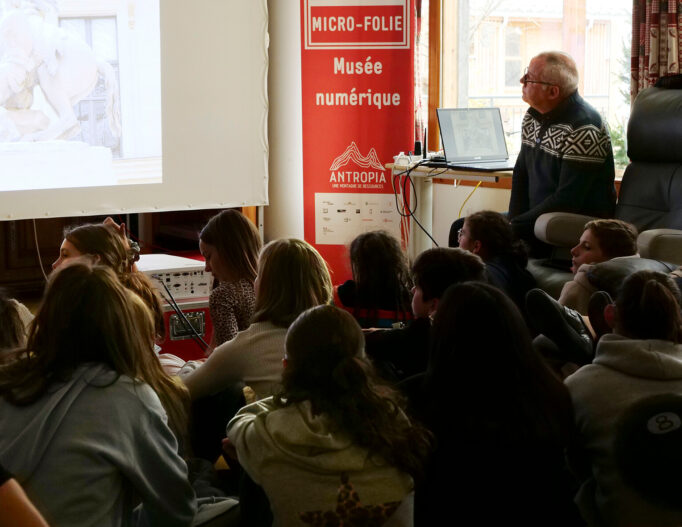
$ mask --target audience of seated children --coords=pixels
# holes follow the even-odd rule
[[[462,249],[456,248],[433,248],[423,252],[416,258],[411,270],[414,286],[412,290],[412,311],[415,318],[404,328],[371,331],[365,332],[366,352],[385,379],[396,382],[425,371],[428,357],[428,347],[431,318],[436,312],[441,296],[449,286],[455,283],[473,280],[483,280],[485,276],[485,266],[479,257]]]
[[[29,325],[33,318],[33,316],[27,308],[22,304],[14,299],[10,298],[0,289],[0,352],[8,351],[23,346],[25,342]]]
[[[286,329],[300,313],[313,306],[330,303],[332,296],[331,279],[325,262],[316,250],[307,242],[296,239],[280,239],[268,243],[261,251],[255,284],[256,296],[255,312],[251,325],[233,339],[218,346],[202,365],[182,377],[189,390],[193,400],[216,394],[242,381],[252,388],[259,399],[273,394],[279,385],[282,371],[282,361]]]
[[[423,429],[411,423],[400,408],[396,393],[378,380],[364,354],[362,329],[350,314],[333,306],[320,306],[304,312],[293,322],[287,333],[281,391],[274,396],[244,407],[228,424],[227,433],[230,442],[236,449],[239,462],[253,480],[264,488],[270,503],[275,525],[286,526],[327,525],[388,525],[413,526],[413,477],[420,475],[429,446],[428,436]]]
[[[647,499],[624,482],[621,472],[617,468],[614,450],[615,436],[620,419],[631,408],[645,398],[666,393],[682,394],[682,315],[680,311],[680,290],[669,275],[648,271],[640,271],[631,275],[624,283],[614,304],[606,307],[605,316],[612,326],[614,332],[603,336],[598,343],[593,363],[583,367],[565,380],[572,397],[583,459],[577,458],[575,464],[578,469],[583,468],[584,480],[575,500],[589,526],[629,527],[634,526],[677,526],[682,524],[682,511],[679,506],[671,507]]]
[[[582,525],[572,500],[576,483],[566,470],[564,454],[571,445],[574,427],[570,397],[565,387],[533,349],[530,336],[520,312],[513,302],[497,288],[481,282],[468,282],[451,286],[441,299],[434,317],[430,356],[420,399],[416,401],[417,414],[435,435],[436,449],[429,463],[425,485],[417,488],[417,521],[419,525],[442,525],[445,518],[449,524],[548,526]]]
[[[410,302],[410,293],[411,283],[406,258],[398,240],[385,231],[372,231],[358,235],[350,244],[350,259],[353,279],[334,287],[334,304],[352,313],[363,328],[379,327],[390,328],[397,322],[404,322],[411,319]]]
[[[559,364],[566,361],[582,366],[593,359],[595,341],[593,333],[582,318],[588,313],[590,298],[598,289],[588,281],[588,274],[594,265],[614,258],[635,256],[637,252],[637,232],[634,226],[624,221],[613,219],[599,219],[588,222],[578,244],[571,251],[573,264],[571,268],[576,277],[564,285],[558,302],[541,289],[534,289],[529,292],[526,299],[526,308],[529,322],[539,335],[534,342],[538,350]]]
[[[255,302],[254,282],[256,278],[258,255],[262,245],[258,231],[251,221],[238,210],[229,209],[213,216],[201,231],[199,237],[199,248],[206,261],[206,271],[210,272],[219,283],[211,292],[209,300],[209,309],[214,331],[211,344],[212,349],[235,337],[238,332],[248,328],[254,312]]]
[[[185,526],[192,524],[196,506],[194,494],[187,478],[187,467],[179,452],[178,440],[171,429],[185,430],[188,397],[185,389],[164,374],[153,350],[154,327],[151,315],[138,297],[122,286],[111,269],[84,260],[71,262],[52,274],[25,346],[0,369],[0,463],[13,474],[50,525],[59,526],[123,526],[132,524],[133,507],[141,502],[140,516],[150,525]]]
[[[48,526],[41,514],[30,501],[21,487],[13,477],[0,465],[0,512],[0,527],[48,527]]]
[[[459,247],[478,255],[484,262],[489,283],[497,287],[507,294],[524,313],[525,309],[525,297],[527,292],[535,286],[535,279],[526,268],[528,260],[527,248],[524,243],[515,237],[508,219],[502,214],[491,211],[480,211],[466,217],[463,225],[458,233]]]

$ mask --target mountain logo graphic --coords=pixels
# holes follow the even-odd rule
[[[330,170],[333,171],[338,169],[347,165],[352,161],[359,166],[365,168],[371,168],[384,171],[384,166],[382,165],[374,148],[371,148],[367,155],[368,156],[362,156],[355,142],[353,141],[340,156],[336,157],[332,163]]]

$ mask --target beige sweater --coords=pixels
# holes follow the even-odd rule
[[[243,381],[254,390],[258,399],[271,395],[279,385],[283,367],[282,362],[284,355],[284,343],[287,330],[268,322],[255,322],[247,329],[238,333],[236,337],[215,348],[205,363],[193,371],[181,377],[188,389],[193,400],[218,393],[234,382]]]
[[[351,521],[354,514],[374,516],[376,521],[366,523],[386,527],[413,527],[412,480],[409,476],[372,455],[331,424],[324,415],[313,415],[309,401],[279,409],[269,398],[242,408],[227,426],[227,434],[238,453],[239,462],[253,480],[263,487],[269,499],[274,518],[273,527],[303,527],[311,525],[357,525]]]

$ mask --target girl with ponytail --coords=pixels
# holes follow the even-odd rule
[[[577,424],[585,457],[582,464],[593,468],[586,471],[583,483],[576,500],[589,525],[682,525],[682,511],[679,507],[671,508],[651,501],[634,491],[632,487],[624,482],[616,460],[614,445],[623,439],[618,437],[621,422],[629,411],[643,400],[653,396],[682,393],[682,315],[680,311],[680,290],[669,275],[648,271],[641,271],[631,275],[624,283],[615,303],[605,308],[605,319],[613,328],[614,333],[601,336],[593,363],[583,367],[565,380],[573,399]],[[653,416],[646,427],[653,438],[657,437],[649,425],[658,423]],[[675,416],[677,424],[679,429],[679,416]]]
[[[364,353],[364,342],[361,328],[351,314],[335,307],[326,305],[307,310],[296,319],[287,332],[281,392],[274,396],[243,408],[228,425],[228,439],[236,448],[240,462],[252,479],[263,487],[270,501],[276,525],[318,524],[318,520],[332,516],[341,523],[355,525],[354,520],[370,514],[376,521],[362,524],[381,525],[390,518],[398,525],[412,525],[412,476],[420,476],[429,445],[426,431],[409,421],[401,409],[395,392],[378,380]]]

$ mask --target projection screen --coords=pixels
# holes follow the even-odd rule
[[[0,220],[264,205],[268,199],[267,87],[268,41],[267,0],[0,0]]]

